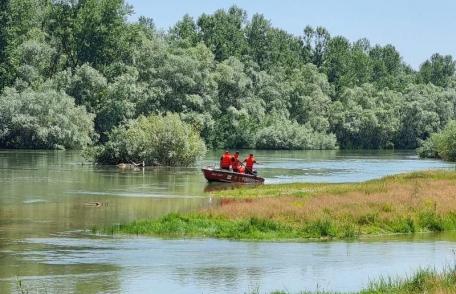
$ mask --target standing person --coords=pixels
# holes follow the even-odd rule
[[[221,169],[230,170],[231,162],[231,156],[229,152],[230,151],[225,151],[225,153],[221,156],[220,161],[220,167]]]
[[[231,158],[231,163],[233,171],[234,172],[240,173],[244,173],[244,169],[241,162],[239,158],[239,154],[240,155],[238,151],[236,151],[234,155]]]
[[[249,154],[249,156],[243,161],[246,163],[246,167],[245,168],[246,172],[253,175],[254,174],[256,174],[256,171],[254,169],[254,163],[256,163],[256,160],[253,154]]]

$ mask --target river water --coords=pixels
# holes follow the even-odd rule
[[[155,218],[171,212],[192,210],[216,204],[206,191],[211,189],[203,178],[198,168],[217,162],[218,153],[211,153],[194,168],[160,168],[140,170],[120,170],[115,167],[102,167],[85,164],[78,152],[16,151],[0,151],[0,293],[16,293],[24,290],[33,293],[245,293],[259,290],[265,293],[275,290],[299,291],[306,290],[330,290],[355,291],[367,285],[368,281],[384,275],[392,276],[409,274],[421,267],[441,267],[455,264],[456,233],[381,238],[352,242],[306,242],[302,243],[272,242],[241,242],[205,239],[168,240],[157,238],[95,236],[85,232],[95,226],[116,224],[147,217]],[[257,151],[256,156],[261,165],[258,172],[266,178],[266,183],[301,182],[351,182],[368,180],[391,174],[417,170],[447,168],[454,169],[454,165],[434,160],[418,160],[413,152],[389,151],[356,152],[338,151],[311,151],[285,152]]]

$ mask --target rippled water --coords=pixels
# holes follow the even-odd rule
[[[211,154],[195,168],[163,168],[139,170],[120,170],[114,167],[100,167],[84,164],[77,152],[0,151],[0,293],[18,292],[17,279],[21,280],[26,289],[39,292],[56,293],[219,293],[248,292],[259,288],[260,292],[281,289],[292,291],[319,289],[352,291],[366,285],[367,281],[380,275],[409,273],[421,266],[443,266],[453,262],[454,236],[450,234],[402,239],[354,242],[300,243],[273,243],[235,242],[215,240],[166,240],[151,238],[129,238],[95,237],[80,231],[98,225],[109,225],[146,217],[158,217],[169,212],[193,210],[215,204],[205,191],[207,186],[199,171],[199,167],[217,162],[218,153]],[[395,173],[433,168],[455,168],[451,164],[430,160],[418,160],[412,152],[375,152],[302,151],[298,152],[256,152],[257,160],[263,164],[258,168],[268,183],[305,181],[328,182],[343,182],[362,181]]]

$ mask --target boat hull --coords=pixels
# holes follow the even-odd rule
[[[230,171],[210,168],[203,168],[202,171],[206,179],[210,182],[217,182],[234,183],[238,183],[255,184],[264,183],[264,178],[253,175],[247,174],[243,174]]]

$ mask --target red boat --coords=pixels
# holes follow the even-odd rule
[[[215,169],[211,167],[207,167],[202,169],[204,175],[206,179],[210,182],[214,182],[237,183],[247,183],[251,184],[255,183],[259,184],[264,182],[265,180],[264,178],[249,174],[237,173],[229,170]]]

